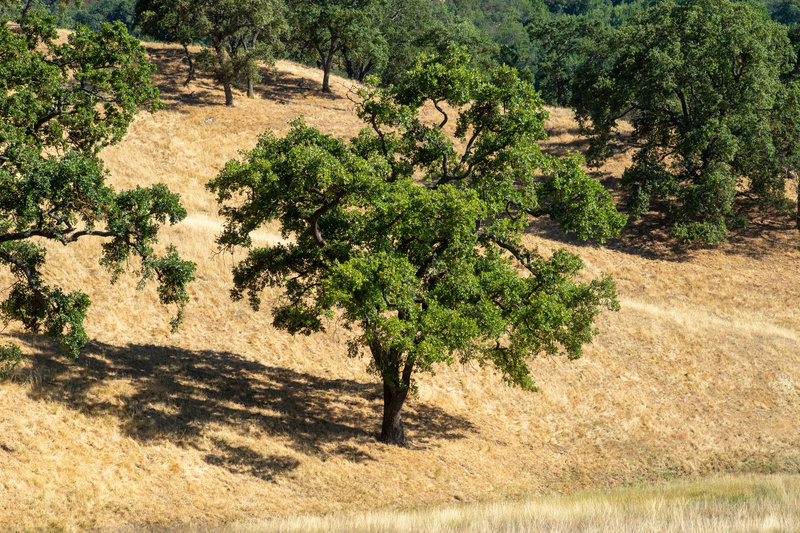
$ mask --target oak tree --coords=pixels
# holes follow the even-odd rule
[[[179,306],[172,328],[180,323],[187,298],[186,286],[193,279],[194,264],[181,259],[173,246],[161,255],[154,250],[160,225],[179,222],[186,214],[177,196],[161,184],[117,192],[105,183],[107,173],[98,154],[103,147],[120,141],[138,109],[159,109],[158,92],[150,83],[154,66],[146,60],[144,48],[128,34],[124,24],[103,25],[99,35],[80,25],[60,45],[51,20],[33,13],[24,18],[16,28],[0,20],[0,224],[0,265],[10,271],[12,283],[3,289],[0,311],[3,320],[19,322],[26,330],[58,340],[65,351],[75,356],[88,340],[83,324],[90,301],[87,294],[50,285],[44,272],[48,254],[47,243],[68,246],[81,239],[95,238],[103,241],[100,262],[110,273],[113,283],[132,262],[142,285],[156,278],[161,302]],[[18,347],[7,345],[0,349],[0,359],[13,363],[20,356]]]
[[[222,248],[247,247],[247,257],[234,267],[234,299],[246,297],[257,310],[266,286],[283,288],[283,297],[273,305],[273,324],[292,333],[324,332],[328,318],[339,317],[351,330],[350,355],[369,352],[370,367],[383,383],[384,407],[380,440],[389,443],[407,443],[400,413],[418,372],[432,371],[437,364],[473,360],[496,366],[508,383],[536,390],[527,361],[538,353],[561,354],[577,359],[594,334],[593,320],[603,307],[617,309],[614,284],[608,277],[586,281],[578,277],[583,265],[579,256],[562,249],[545,254],[522,244],[522,233],[533,217],[549,216],[581,239],[603,240],[617,234],[624,222],[602,185],[583,171],[578,155],[561,158],[543,153],[538,144],[546,138],[544,124],[547,114],[533,86],[508,66],[483,71],[472,67],[464,50],[452,49],[442,57],[421,56],[399,85],[380,89],[374,83],[362,91],[358,113],[368,127],[349,142],[323,134],[298,119],[284,138],[266,132],[242,160],[231,160],[208,186],[217,196],[227,226],[217,240]],[[254,247],[249,234],[256,229],[277,220],[286,242],[266,247]],[[425,120],[424,107],[439,110],[435,122]],[[445,131],[454,124],[455,140]]]
[[[749,3],[726,0],[689,0],[680,3],[664,2],[628,22],[602,42],[577,73],[572,102],[580,121],[591,138],[592,157],[599,161],[608,155],[621,119],[628,119],[634,127],[630,140],[636,149],[633,164],[623,175],[623,183],[629,195],[628,208],[634,218],[654,207],[669,214],[673,234],[679,238],[714,243],[725,239],[731,225],[746,222],[737,208],[737,200],[751,200],[761,205],[786,205],[785,180],[796,179],[800,165],[797,148],[800,137],[800,87],[794,73],[795,55],[784,27],[770,20],[765,11]]]
[[[286,29],[283,1],[276,0],[137,0],[137,23],[147,32],[183,44],[190,70],[187,82],[192,78],[193,64],[187,45],[195,41],[202,41],[208,44],[198,58],[198,66],[207,71],[223,86],[226,106],[234,106],[233,87],[241,78],[246,82],[248,97],[254,97],[254,84],[261,80],[259,62],[272,62],[275,50],[282,47],[282,37]]]
[[[315,60],[323,71],[322,92],[330,92],[330,74],[338,59],[344,52],[348,52],[347,59],[352,64],[371,58],[378,61],[384,56],[386,43],[378,27],[381,14],[381,0],[287,0],[288,14],[291,30],[290,45],[300,52]]]

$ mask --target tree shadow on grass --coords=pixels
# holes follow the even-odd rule
[[[661,260],[680,263],[691,260],[693,253],[699,250],[717,248],[729,255],[763,258],[781,249],[800,249],[796,224],[791,215],[774,208],[761,208],[743,196],[737,199],[737,209],[749,221],[744,228],[732,228],[724,245],[707,245],[699,242],[687,243],[671,235],[671,226],[665,209],[643,213],[639,220],[629,221],[618,238],[607,240],[605,248],[651,260]],[[579,127],[559,125],[550,127],[547,131],[553,136],[567,133],[576,137],[567,142],[549,142],[541,146],[544,152],[563,157],[569,152],[585,153],[589,145],[588,137],[581,137]],[[561,230],[556,222],[543,218],[531,222],[528,228],[529,233],[554,241],[575,246],[595,246],[594,242],[581,241]],[[624,212],[625,196],[620,177],[609,172],[595,170],[590,172],[612,195],[619,208]],[[622,153],[635,149],[630,134],[620,134],[610,143],[613,153]]]
[[[210,106],[219,105],[224,105],[224,96],[220,85],[215,82],[212,77],[196,69],[195,78],[187,88],[182,84],[189,73],[183,50],[177,47],[166,47],[159,45],[146,46],[148,59],[157,66],[156,73],[153,77],[154,86],[159,90],[160,98],[165,107],[170,110],[178,109],[186,104]],[[195,60],[197,54],[193,54]]]
[[[265,455],[250,446],[268,438],[298,453],[327,460],[334,457],[343,457],[354,462],[374,461],[368,449],[382,445],[375,443],[382,406],[381,387],[376,383],[365,383],[348,379],[332,379],[251,361],[233,353],[207,350],[197,351],[143,344],[116,346],[95,341],[88,344],[77,359],[72,360],[62,355],[56,343],[31,335],[19,335],[20,340],[36,350],[32,367],[16,378],[31,383],[31,397],[60,402],[89,416],[115,418],[124,434],[144,443],[166,442],[203,449],[207,463],[225,467],[232,472],[270,480],[299,466],[297,458],[286,454]],[[464,438],[475,429],[468,420],[437,407],[410,400],[405,411],[404,422],[417,446],[431,445],[434,440]]]
[[[708,245],[698,242],[688,244],[669,234],[671,227],[665,214],[657,212],[644,213],[641,219],[628,222],[618,238],[607,240],[605,248],[646,259],[667,261],[679,263],[690,261],[694,252],[705,249],[718,249],[728,255],[748,257],[761,260],[780,250],[800,250],[800,240],[796,225],[790,217],[784,214],[764,212],[749,215],[750,220],[745,228],[733,229],[728,236],[727,243]],[[560,243],[581,247],[587,247],[596,245],[591,241],[580,241],[571,234],[567,234],[552,220],[542,218],[532,222],[527,229],[530,234]]]
[[[779,250],[800,250],[800,233],[792,214],[775,209],[761,209],[755,205],[742,203],[739,208],[749,221],[745,227],[732,230],[728,238],[729,246],[724,248],[725,253],[731,255],[743,255],[757,259],[767,257]]]
[[[188,74],[188,67],[182,47],[146,44],[148,59],[158,67],[153,78],[154,86],[158,88],[161,100],[167,109],[179,110],[187,105],[198,106],[224,106],[225,101],[222,86],[212,76],[196,67],[194,77],[188,86],[183,86]],[[316,100],[328,101],[330,104],[300,104],[320,107],[335,106],[329,108],[349,111],[352,106],[351,102],[335,94],[321,92],[321,75],[319,80],[306,77],[300,74],[281,71],[262,65],[259,73],[262,79],[261,83],[256,84],[255,90],[259,97],[284,103],[291,103],[295,100],[301,100],[310,95],[314,96]],[[243,94],[236,94],[235,99],[247,97]],[[196,51],[192,53],[194,61],[199,57]]]

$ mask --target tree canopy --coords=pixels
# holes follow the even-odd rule
[[[583,265],[579,257],[562,249],[548,255],[522,245],[522,232],[532,217],[549,216],[582,239],[602,240],[617,234],[624,222],[604,188],[581,169],[578,155],[560,158],[543,153],[537,144],[545,138],[544,121],[547,115],[533,86],[508,66],[482,71],[472,67],[464,50],[451,49],[443,56],[421,56],[397,87],[363,89],[358,113],[368,127],[350,142],[325,135],[298,119],[284,138],[266,132],[242,160],[231,160],[209,185],[222,205],[220,212],[228,222],[218,241],[223,248],[249,247],[248,256],[234,268],[233,298],[246,298],[258,310],[265,286],[282,287],[284,296],[273,307],[274,324],[293,333],[324,331],[327,317],[340,316],[352,331],[351,356],[369,350],[371,366],[384,385],[384,414],[381,441],[402,444],[406,442],[400,413],[416,372],[431,371],[437,363],[473,360],[494,365],[509,383],[535,390],[526,360],[542,352],[577,358],[594,333],[592,322],[602,307],[617,308],[614,285],[609,277],[584,282],[576,278]],[[252,247],[251,231],[277,220],[288,243],[265,247]],[[424,121],[421,110],[426,104],[440,111],[435,123]],[[444,132],[447,124],[455,124],[456,142]]]
[[[732,224],[744,223],[735,200],[752,200],[764,205],[786,205],[785,179],[795,179],[799,166],[797,144],[800,134],[797,81],[793,73],[796,59],[785,28],[769,20],[765,11],[750,4],[725,0],[688,0],[682,3],[665,2],[627,23],[601,43],[601,47],[577,73],[573,101],[578,118],[591,136],[591,156],[598,160],[608,155],[620,119],[630,119],[634,128],[631,139],[636,148],[633,165],[623,174],[623,184],[629,195],[628,209],[635,218],[652,207],[669,213],[673,234],[681,238],[712,243],[725,239]]]
[[[105,184],[106,172],[97,153],[105,146],[120,141],[138,109],[159,109],[158,92],[150,85],[153,66],[146,60],[143,46],[128,34],[123,24],[103,25],[98,35],[81,25],[60,45],[51,20],[32,13],[21,20],[19,28],[14,30],[4,21],[0,21],[0,171],[0,264],[10,270],[14,281],[4,292],[0,314],[5,321],[19,321],[27,330],[56,339],[69,354],[76,355],[87,339],[83,324],[90,302],[87,294],[49,285],[43,272],[47,257],[46,241],[68,246],[80,239],[93,237],[103,240],[100,262],[110,273],[113,283],[133,259],[142,284],[156,278],[161,302],[179,306],[172,328],[179,324],[187,297],[186,286],[193,278],[194,264],[181,259],[173,246],[161,255],[153,250],[161,224],[179,222],[186,214],[177,197],[162,184],[117,192]],[[7,360],[19,358],[19,348],[5,345],[0,357]]]
[[[356,57],[360,55],[360,63],[385,60],[386,44],[375,21],[381,19],[381,0],[288,0],[290,25],[292,29],[291,44],[297,50],[305,53],[316,61],[323,72],[322,92],[330,92],[330,74],[337,58],[342,54],[352,63]]]
[[[286,31],[283,2],[279,0],[207,0],[200,2],[189,0],[137,0],[137,22],[146,33],[165,38],[183,45],[191,69],[187,82],[193,77],[193,62],[186,46],[195,41],[203,40],[209,45],[200,56],[199,65],[214,76],[223,87],[225,94],[225,105],[234,106],[232,87],[242,79],[246,82],[249,96],[254,96],[254,84],[261,80],[259,62],[268,62],[273,59],[275,50],[282,47],[282,35]]]

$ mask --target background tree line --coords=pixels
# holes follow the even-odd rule
[[[56,14],[63,23],[79,21],[97,25],[103,20],[119,20],[143,35],[184,45],[188,83],[194,75],[195,65],[214,76],[224,89],[226,105],[234,105],[233,86],[240,86],[252,97],[265,65],[279,57],[287,57],[320,67],[322,92],[331,92],[330,73],[335,70],[361,82],[375,74],[384,86],[397,84],[419,53],[438,54],[451,45],[464,46],[480,69],[495,65],[512,66],[537,87],[546,103],[573,107],[591,143],[589,163],[599,163],[610,154],[618,120],[625,118],[638,126],[630,140],[637,148],[636,160],[623,178],[629,212],[635,218],[650,210],[663,211],[675,237],[712,243],[724,240],[732,229],[746,225],[751,206],[792,210],[785,198],[786,183],[797,182],[795,145],[798,133],[795,85],[799,68],[796,58],[800,43],[800,0],[715,1],[711,2],[656,0],[323,0],[102,0],[80,3],[61,0],[8,0],[6,8],[24,13],[36,5]],[[681,19],[695,9],[711,19],[723,12],[744,17],[728,21],[725,31]],[[714,64],[724,74],[705,76],[701,65]],[[189,53],[191,43],[204,46],[200,54]],[[646,57],[656,52],[663,54],[661,62]],[[689,35],[684,26],[693,26],[696,33]]]

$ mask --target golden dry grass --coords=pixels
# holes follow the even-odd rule
[[[179,49],[165,45],[147,45],[160,69],[156,79],[168,109],[138,116],[124,142],[101,153],[118,188],[163,181],[180,194],[190,214],[185,222],[163,233],[162,243],[173,242],[199,266],[184,324],[178,334],[169,335],[170,310],[159,306],[152,287],[138,293],[130,276],[109,288],[107,274],[97,264],[99,243],[86,241],[74,247],[50,246],[49,279],[68,288],[85,288],[93,302],[86,326],[93,341],[77,361],[62,357],[54,345],[24,334],[12,324],[3,330],[0,342],[20,342],[31,356],[0,389],[0,511],[4,529],[23,530],[218,525],[305,513],[399,509],[456,502],[483,502],[547,492],[607,487],[631,482],[739,470],[797,471],[800,465],[798,413],[800,402],[800,237],[786,219],[766,217],[715,250],[675,246],[664,238],[641,233],[655,218],[635,224],[603,250],[577,243],[544,222],[531,228],[527,243],[546,249],[563,246],[585,257],[587,276],[608,272],[617,280],[623,310],[600,316],[600,334],[578,362],[542,357],[531,366],[543,391],[533,394],[506,387],[492,371],[475,366],[440,368],[435,376],[419,376],[420,393],[408,405],[406,421],[413,448],[401,449],[376,443],[381,390],[363,360],[346,358],[346,330],[334,322],[327,333],[297,338],[271,328],[268,293],[261,313],[229,300],[230,267],[241,255],[215,254],[214,238],[221,225],[214,201],[203,187],[238,150],[250,148],[264,129],[286,132],[286,122],[302,114],[312,126],[348,138],[361,127],[346,98],[349,82],[334,77],[332,97],[319,94],[319,72],[284,61],[260,98],[251,100],[238,93],[235,108],[222,107],[222,92],[204,77],[183,89]],[[582,146],[569,110],[551,109],[552,150]],[[629,156],[619,155],[597,173],[614,188]],[[257,236],[264,243],[277,239],[272,227]],[[278,103],[280,99],[311,105]]]
[[[523,501],[499,501],[488,503],[452,505],[407,511],[370,511],[361,513],[320,516],[305,516],[246,523],[238,523],[219,529],[220,532],[242,533],[297,532],[308,533],[371,532],[390,533],[394,532],[443,533],[524,532],[528,533],[605,532],[625,533],[660,532],[745,533],[798,531],[800,522],[800,477],[796,475],[748,476],[716,477],[700,481],[672,483],[665,486],[624,488],[606,492],[583,492],[568,496],[545,496]]]

